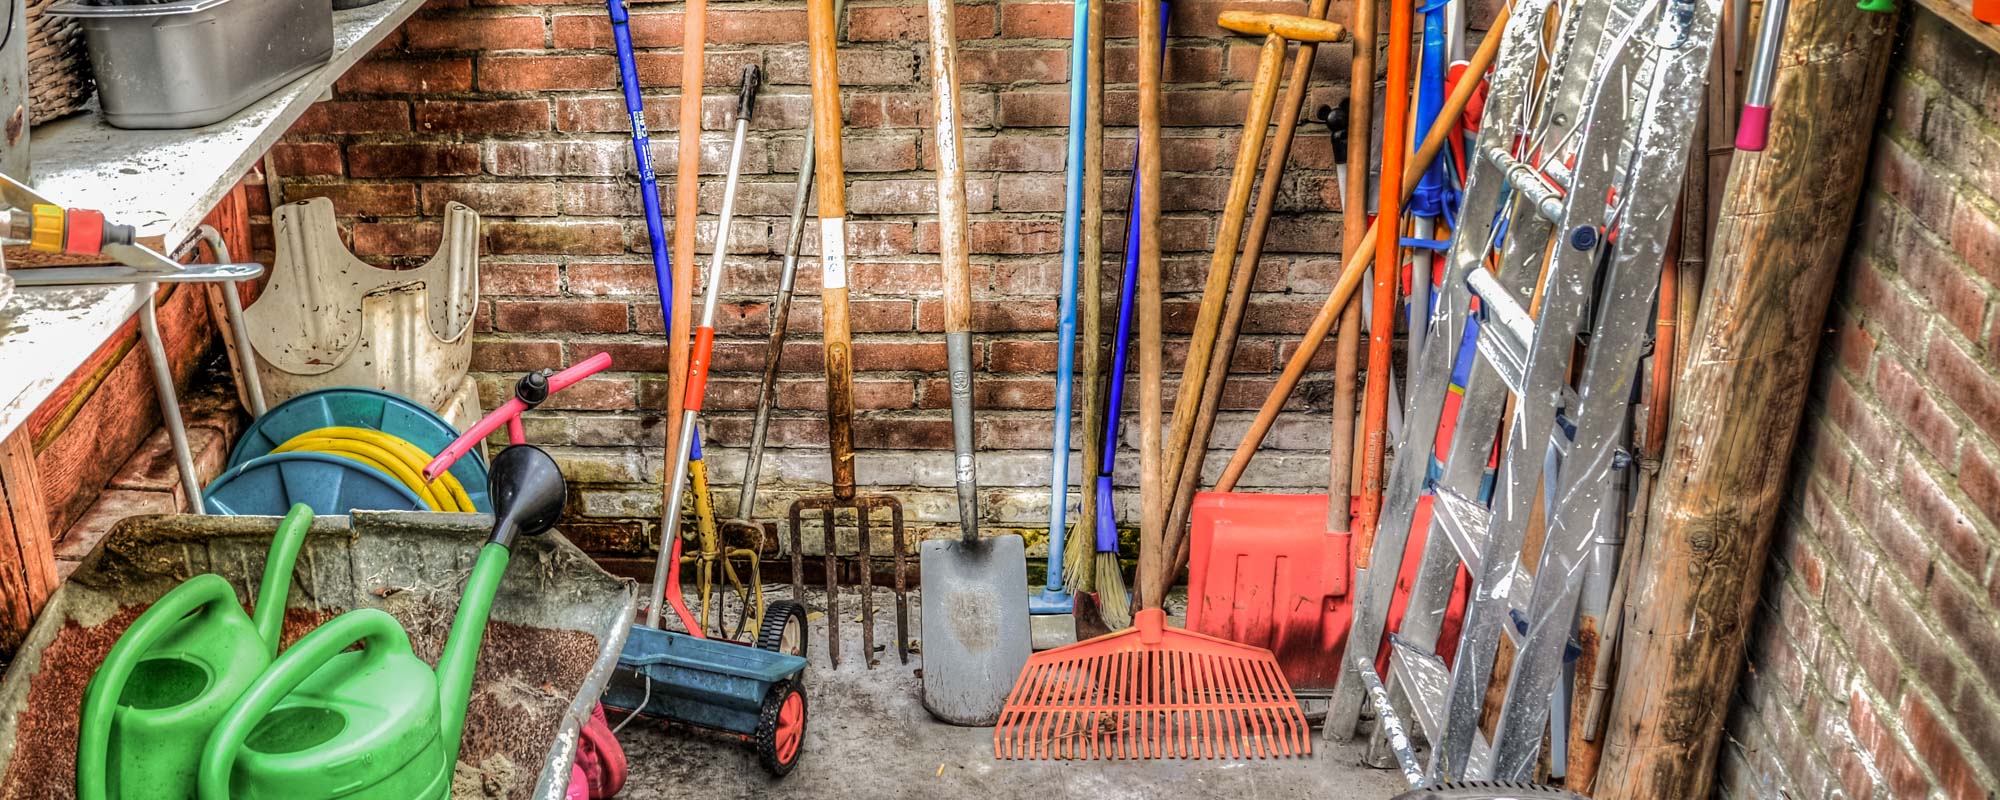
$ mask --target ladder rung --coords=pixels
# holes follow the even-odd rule
[[[1453,489],[1439,486],[1435,493],[1433,515],[1440,529],[1456,550],[1460,560],[1471,574],[1479,574],[1484,539],[1488,530],[1490,511],[1476,501]]]
[[[1517,395],[1523,390],[1529,345],[1535,335],[1535,323],[1526,310],[1500,283],[1493,273],[1484,269],[1473,269],[1467,275],[1466,284],[1473,294],[1479,297],[1485,318],[1480,327],[1477,344],[1479,350],[1499,374],[1503,382]]]
[[[1393,633],[1388,636],[1391,645],[1390,658],[1391,672],[1410,703],[1416,723],[1427,740],[1443,736],[1442,724],[1445,717],[1450,674],[1441,657],[1425,649],[1409,643]]]
[[[1552,223],[1560,222],[1563,214],[1564,193],[1555,186],[1536,168],[1515,158],[1502,147],[1492,147],[1487,152],[1487,159],[1501,170],[1509,185],[1521,193],[1543,218]]]

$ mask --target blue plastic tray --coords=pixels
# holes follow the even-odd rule
[[[295,503],[305,503],[318,515],[347,515],[353,510],[420,511],[430,510],[412,490],[377,470],[339,456],[319,453],[296,452],[262,456],[226,471],[206,488],[204,498],[210,514],[282,516]]]
[[[760,707],[772,685],[801,673],[808,664],[804,658],[725,641],[698,638],[684,634],[635,625],[630,630],[603,700],[613,708],[638,709],[640,713],[750,736],[756,732]]]
[[[247,428],[230,455],[228,465],[231,469],[271,453],[275,448],[299,434],[322,428],[338,426],[366,428],[397,436],[429,454],[436,455],[459,436],[459,432],[432,410],[392,393],[361,387],[335,387],[303,393],[268,411]],[[490,513],[486,463],[477,448],[452,466],[450,473],[458,479],[477,510]]]

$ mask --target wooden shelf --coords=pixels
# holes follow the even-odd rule
[[[1917,5],[1943,18],[1962,30],[1985,47],[2000,52],[2000,28],[1977,20],[1971,14],[1971,0],[1916,0]]]
[[[127,130],[110,127],[93,109],[32,129],[33,186],[58,203],[103,211],[109,221],[135,226],[140,241],[162,249],[177,247],[192,235],[208,212],[290,126],[344,74],[421,6],[423,0],[384,0],[374,5],[335,13],[335,50],[330,63],[255,103],[231,119],[201,128],[180,130]],[[133,286],[77,288],[20,288],[0,313],[0,439],[10,436],[47,396],[138,310],[142,294]],[[16,248],[8,247],[8,264],[20,264]]]

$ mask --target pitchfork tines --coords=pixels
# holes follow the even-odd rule
[[[1148,608],[1136,613],[1134,628],[1033,655],[1015,685],[995,730],[995,755],[1002,759],[1259,758],[1310,754],[1310,729],[1271,651],[1166,626],[1164,611]]]
[[[839,553],[836,534],[841,522],[841,510],[852,510],[857,537],[855,557],[860,591],[862,646],[865,666],[872,669],[877,663],[874,653],[874,561],[871,551],[871,528],[878,510],[889,518],[896,614],[897,652],[901,663],[908,663],[910,637],[908,628],[906,546],[903,513],[899,500],[887,495],[866,494],[841,497],[838,493],[828,496],[809,496],[796,499],[789,509],[789,521],[794,597],[803,597],[805,518],[816,511],[824,537],[824,559],[828,653],[831,665],[840,666]]]

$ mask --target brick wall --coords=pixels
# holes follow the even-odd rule
[[[580,488],[571,534],[601,553],[640,553],[660,510],[665,352],[604,6],[508,0],[434,0],[307,115],[275,151],[287,198],[333,197],[359,255],[385,266],[420,261],[435,247],[439,208],[456,199],[486,214],[484,280],[474,367],[490,404],[518,370],[569,363],[602,350],[616,357],[615,370],[534,417],[530,438],[553,447]],[[988,525],[1032,527],[1045,517],[1063,178],[1070,4],[1008,0],[958,4],[974,262],[980,466]],[[851,239],[860,483],[899,494],[921,528],[955,521],[948,465],[950,444],[935,223],[923,1],[854,0],[844,14],[843,73]],[[800,3],[726,0],[710,4],[700,251],[710,249],[736,81],[744,64],[760,63],[768,74],[745,156],[705,429],[717,484],[737,483],[809,101]],[[1258,43],[1216,29],[1217,0],[1173,3],[1164,209],[1169,334],[1186,332],[1225,189]],[[1338,270],[1339,196],[1326,129],[1312,124],[1296,143],[1219,423],[1212,469],[1218,471]],[[799,492],[822,491],[826,476],[816,263],[803,265],[757,517],[776,520]],[[1132,155],[1135,6],[1109,3],[1106,274],[1116,286]],[[664,206],[672,208],[681,12],[676,4],[634,4],[634,28]],[[1324,415],[1284,419],[1244,485],[1324,492],[1327,431]],[[1311,106],[1345,92],[1346,45],[1322,49]],[[1331,348],[1294,403],[1297,412],[1320,405],[1330,381]],[[1299,12],[1303,1],[1227,4]],[[733,512],[734,492],[723,492],[720,511]],[[1170,367],[1185,350],[1169,345]]]
[[[1722,765],[1724,792],[1736,797],[1992,798],[2000,781],[2000,552],[2000,287],[2000,57],[1931,13],[1916,11],[1892,71],[1858,228],[1838,291],[1818,374],[1797,453],[1787,516],[1779,523],[1762,609]]]

